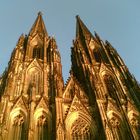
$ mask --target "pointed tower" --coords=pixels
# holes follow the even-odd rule
[[[94,37],[77,15],[77,21],[76,38],[74,42],[72,49],[72,72],[74,76],[78,81],[84,89],[85,93],[89,100],[90,105],[94,105],[91,110],[98,115],[92,119],[96,120],[97,124],[97,133],[99,133],[103,136],[105,132],[105,137],[100,138],[103,139],[107,139],[111,140],[116,139],[120,140],[129,139],[129,140],[133,139],[138,140],[140,137],[139,131],[140,127],[138,124],[140,120],[140,102],[139,98],[140,94],[140,89],[135,79],[129,72],[127,68],[115,49],[111,45],[107,40],[105,44],[101,39],[96,32]],[[129,105],[129,101],[132,106],[136,109],[132,109]],[[135,125],[132,125],[132,120],[136,120],[134,122]],[[95,139],[100,139],[98,135]],[[96,117],[98,118],[98,123],[96,118]],[[101,126],[102,128],[98,127]],[[137,126],[136,124],[137,121]]]
[[[44,20],[43,22],[41,11],[40,13],[39,11],[38,16],[29,33],[28,38],[26,51],[26,55],[25,56],[26,60],[29,60],[33,58],[38,58],[43,60],[44,58],[44,52],[45,46],[44,44],[46,40],[48,40],[49,37],[44,24]]]
[[[72,64],[70,72],[70,76],[65,86],[63,81],[61,59],[55,39],[49,36],[45,27],[41,12],[40,11],[28,35],[21,35],[14,50],[13,51],[8,66],[0,78],[0,140],[140,140],[140,87],[135,78],[131,74],[123,61],[117,52],[108,41],[104,42],[101,40],[98,34],[92,35],[79,16],[76,17],[77,21],[76,30],[76,36],[71,49],[71,58]]]
[[[56,107],[58,103],[57,98],[62,98],[62,90],[64,85],[62,75],[62,71],[61,60],[60,55],[57,49],[57,45],[55,39],[48,36],[43,20],[41,13],[38,13],[38,16],[29,33],[28,36],[21,35],[18,42],[16,47],[13,51],[9,65],[8,69],[6,70],[1,79],[1,95],[0,124],[1,136],[0,140],[4,139],[7,140],[51,140],[56,139],[56,123]]]

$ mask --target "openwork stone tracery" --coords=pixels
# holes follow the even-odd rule
[[[73,46],[71,49],[71,58],[72,64],[70,72],[70,76],[65,86],[62,75],[62,69],[60,53],[58,51],[56,42],[54,38],[49,36],[47,32],[42,18],[42,14],[40,12],[28,35],[21,35],[17,43],[16,47],[13,51],[8,67],[0,78],[0,140],[140,140],[140,87],[135,78],[130,73],[117,52],[108,41],[103,42],[97,34],[96,32],[94,37],[84,24],[81,19],[77,16],[76,38],[73,42]]]

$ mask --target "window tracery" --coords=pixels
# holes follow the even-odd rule
[[[123,124],[122,119],[121,119],[119,114],[118,113],[111,110],[111,112],[110,110],[107,114],[109,122],[109,123],[111,127],[112,132],[115,137],[116,138],[120,140],[123,140],[125,136],[125,133],[122,133],[123,131],[122,132],[123,128]]]
[[[33,58],[43,59],[43,50],[41,49],[44,49],[39,46],[35,46],[37,47],[33,48]]]
[[[115,127],[119,127],[120,123],[120,120],[116,117],[112,117],[109,121],[111,125],[111,126],[115,128]]]
[[[36,140],[48,140],[48,121],[45,115],[42,115],[38,117],[36,123],[36,138],[35,136]]]
[[[12,121],[12,122],[9,135],[9,140],[20,140],[20,139],[24,140],[25,138],[25,120],[23,115],[21,114],[19,114],[13,118]]]
[[[89,124],[86,123],[83,119],[79,118],[76,120],[75,121],[72,125],[71,128],[71,140],[91,140],[92,138],[92,137]]]
[[[140,123],[138,118],[139,118],[137,114],[136,112],[135,114],[135,112],[131,110],[130,112],[129,110],[128,116],[130,124],[132,128],[133,134],[135,139],[138,140],[140,136]]]
[[[130,124],[134,127],[138,127],[139,125],[139,123],[137,119],[136,118],[132,118],[130,121]]]
[[[30,75],[27,82],[28,82],[29,85],[28,86],[28,88],[31,88],[31,93],[29,93],[33,96],[39,97],[37,96],[39,95],[43,92],[42,81],[42,74],[39,70],[38,72],[38,68],[37,70],[35,67],[31,69],[29,75],[30,73]],[[30,84],[32,86],[29,87]]]

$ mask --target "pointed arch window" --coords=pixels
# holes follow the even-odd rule
[[[138,114],[131,110],[131,111],[128,112],[128,116],[129,120],[132,130],[134,137],[136,140],[139,140],[140,136],[140,125],[139,118]]]
[[[28,82],[29,86],[28,84],[28,88],[30,88],[30,92],[32,93],[29,93],[33,96],[37,96],[42,94],[43,90],[42,83],[42,74],[40,70],[35,67],[31,67],[33,68],[29,70],[32,72],[29,72],[30,75],[28,79],[29,79]]]
[[[111,127],[112,132],[115,138],[119,140],[122,140],[127,138],[127,131],[124,130],[124,125],[121,117],[120,114],[111,110],[107,113],[107,114],[109,122],[109,123]]]
[[[71,129],[71,140],[89,140],[93,139],[90,129],[90,127],[84,120],[79,118],[80,119],[78,119],[72,124]]]
[[[114,139],[113,136],[112,132],[110,128],[106,128],[106,132],[107,140],[113,140]]]
[[[13,118],[12,121],[9,134],[9,138],[7,139],[12,140],[25,140],[26,133],[25,135],[26,131],[25,130],[25,120],[23,115],[21,114],[19,114]]]
[[[43,59],[43,55],[44,57],[43,52],[44,52],[43,47],[35,46],[37,47],[33,48],[33,58]]]
[[[116,99],[116,86],[112,77],[113,76],[108,75],[104,75],[104,81],[108,94],[110,97],[111,98]]]
[[[48,126],[48,121],[46,116],[44,115],[40,115],[42,116],[38,117],[36,124],[36,135],[35,139],[38,140],[48,140],[49,139]]]

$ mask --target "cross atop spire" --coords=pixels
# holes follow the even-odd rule
[[[34,36],[37,34],[43,35],[44,36],[48,36],[47,30],[46,29],[42,16],[42,12],[38,12],[38,15],[29,33],[29,35]]]

